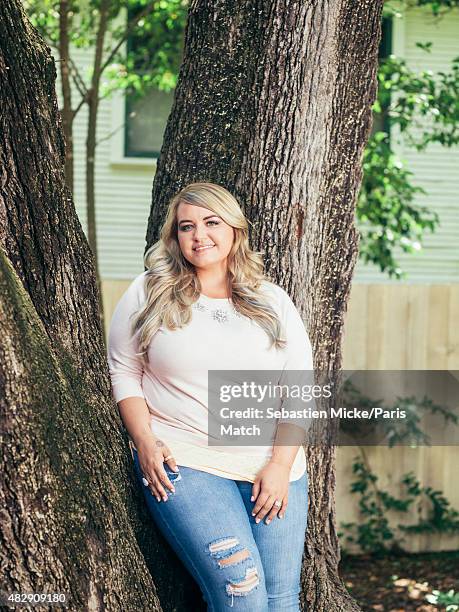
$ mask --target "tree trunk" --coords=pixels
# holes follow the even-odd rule
[[[105,330],[104,321],[101,286],[101,281],[99,269],[95,192],[95,166],[97,122],[99,103],[99,95],[101,72],[105,38],[109,16],[110,0],[102,0],[99,10],[99,20],[97,32],[92,76],[88,99],[88,117],[86,147],[86,191],[87,213],[87,225],[88,241],[94,257],[96,277],[100,298],[100,317],[101,329]]]
[[[73,194],[74,188],[74,160],[73,127],[72,92],[71,93],[69,62],[70,58],[69,45],[69,29],[71,20],[69,17],[70,8],[68,0],[60,0],[59,7],[59,51],[62,98],[62,106],[61,113],[65,144],[65,179],[69,192]]]
[[[184,58],[153,186],[153,203],[147,233],[147,247],[156,240],[168,201],[183,185],[203,179],[225,185],[238,199],[251,222],[252,248],[264,251],[268,275],[286,289],[304,315],[314,348],[316,370],[335,373],[341,366],[341,340],[345,310],[358,249],[358,235],[354,225],[354,213],[361,176],[362,153],[371,129],[371,106],[375,98],[377,61],[383,0],[293,0],[272,0],[264,2],[221,0],[195,0],[191,2],[185,42]],[[307,446],[310,500],[302,582],[304,606],[313,611],[359,610],[338,576],[339,551],[335,517],[335,447]],[[330,429],[323,432],[324,439],[329,439]]]
[[[125,433],[111,391],[99,317],[99,300],[93,258],[65,184],[64,167],[64,143],[55,93],[56,70],[50,51],[29,23],[18,0],[4,0],[0,5],[0,321],[0,405],[2,486],[0,496],[1,517],[0,530],[2,581],[2,609],[7,593],[66,593],[70,610],[99,610],[122,611],[187,609],[189,599],[185,591],[192,582],[167,544],[159,537],[147,512],[134,473]],[[51,602],[44,608],[55,609]]]

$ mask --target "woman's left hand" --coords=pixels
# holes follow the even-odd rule
[[[278,514],[280,519],[284,516],[288,503],[288,492],[290,471],[290,467],[283,464],[270,461],[257,475],[252,488],[252,496],[251,500],[256,502],[252,511],[252,515],[257,523],[261,521],[267,514],[266,524],[269,524],[274,517]],[[274,503],[277,499],[282,505],[278,507]]]

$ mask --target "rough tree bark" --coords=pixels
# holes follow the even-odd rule
[[[316,369],[334,372],[341,368],[341,339],[343,322],[358,245],[358,235],[354,226],[354,211],[361,178],[361,159],[371,126],[371,106],[375,98],[377,58],[383,0],[264,0],[192,0],[185,40],[184,58],[153,186],[153,203],[147,234],[147,247],[155,240],[169,199],[179,188],[197,180],[209,180],[226,186],[239,200],[252,224],[252,247],[264,251],[268,275],[286,289],[304,315],[314,347]],[[303,572],[303,603],[309,611],[358,610],[338,575],[339,551],[335,519],[335,448],[324,446],[307,448],[310,491],[308,526]],[[330,439],[331,430],[323,431],[324,440]]]
[[[187,585],[196,588],[153,526],[134,478],[126,437],[111,392],[98,311],[98,294],[93,260],[64,179],[64,142],[55,93],[56,70],[50,51],[28,22],[18,0],[4,0],[0,5],[0,321],[0,423],[1,429],[0,556],[2,593],[67,593],[70,610],[162,610],[187,609]]]

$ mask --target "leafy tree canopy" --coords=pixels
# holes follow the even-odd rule
[[[372,135],[364,156],[364,177],[357,208],[357,218],[361,235],[360,256],[364,262],[372,262],[391,277],[401,278],[405,275],[397,260],[397,252],[419,252],[426,230],[434,231],[439,222],[438,215],[418,203],[420,196],[426,195],[423,189],[412,182],[413,176],[395,153],[394,128],[388,131],[387,126]],[[104,70],[101,97],[109,96],[114,90],[125,89],[131,96],[140,97],[151,87],[170,92],[176,85],[181,59],[188,4],[187,0],[110,0],[109,5],[109,33],[104,51]],[[447,72],[415,71],[409,68],[403,59],[391,55],[381,62],[378,77],[379,85],[378,98],[374,106],[375,114],[384,113],[405,144],[423,152],[431,142],[450,147],[457,145],[459,140],[459,58],[455,59]],[[96,43],[102,0],[68,0],[68,35],[73,48],[92,49]],[[25,5],[34,24],[54,48],[59,49],[59,8],[65,5],[54,0],[25,0]],[[440,19],[446,12],[459,7],[459,0],[407,0],[403,2],[388,0],[385,5],[385,15],[395,19],[400,17],[400,8],[422,7]],[[82,78],[73,59],[70,63],[75,84]],[[417,44],[428,53],[433,49],[430,42],[422,41]]]

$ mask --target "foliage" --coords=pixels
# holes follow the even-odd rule
[[[183,37],[187,11],[187,0],[161,0],[154,2],[150,0],[113,0],[109,3],[109,15],[108,34],[104,52],[104,60],[110,59],[105,68],[102,97],[106,96],[119,88],[138,94],[144,93],[152,87],[167,91],[175,87],[181,60]],[[76,49],[94,51],[100,23],[100,0],[69,0],[69,21],[68,34],[72,47]],[[54,0],[25,0],[24,5],[32,22],[44,37],[56,50],[59,46],[59,3]],[[128,44],[127,53],[122,44],[117,48],[119,43],[128,39],[137,41],[135,45]],[[84,79],[88,84],[92,73],[87,73]],[[71,63],[76,71],[76,60]]]
[[[412,472],[403,475],[400,484],[403,493],[401,497],[395,497],[378,486],[378,476],[371,470],[363,447],[359,447],[361,456],[354,457],[352,468],[355,478],[350,487],[350,492],[359,496],[358,506],[361,518],[358,523],[352,522],[342,522],[340,527],[344,530],[338,534],[345,542],[358,544],[362,551],[381,554],[391,551],[402,551],[401,542],[405,541],[405,536],[424,533],[459,533],[459,514],[441,492],[429,486],[422,487]],[[389,449],[396,444],[409,444],[413,446],[429,443],[430,437],[418,426],[424,412],[441,415],[445,423],[458,424],[458,416],[446,407],[436,404],[426,396],[420,400],[412,396],[403,398],[397,397],[393,406],[385,408],[391,411],[404,410],[406,415],[401,424],[394,419],[383,419],[381,426],[385,437],[389,438]],[[363,410],[375,406],[384,407],[382,400],[372,400],[361,393],[349,380],[344,384],[345,404],[354,406]],[[393,527],[388,516],[389,511],[402,514],[415,510],[419,518],[416,524],[409,525],[398,524]],[[359,426],[358,421],[352,425],[352,429],[358,432]],[[346,432],[346,424],[339,423]]]
[[[404,9],[407,9],[419,7],[432,11],[432,15],[435,17],[441,17],[452,10],[452,9],[459,8],[459,0],[401,0]],[[394,3],[390,0],[385,0],[384,5],[384,15],[389,16],[396,16],[400,14],[400,0],[398,0]]]
[[[340,428],[346,433],[354,437],[357,443],[363,429],[367,435],[377,427],[382,439],[387,439],[389,448],[399,445],[406,445],[417,446],[430,444],[430,437],[419,425],[425,413],[441,416],[444,422],[458,425],[459,421],[458,416],[447,407],[434,403],[429,397],[425,396],[420,399],[414,396],[401,397],[397,396],[394,403],[390,406],[385,406],[382,399],[375,400],[365,396],[350,380],[346,380],[343,386],[344,405],[357,407],[362,410],[371,410],[372,406],[377,406],[389,412],[405,411],[405,418],[364,419],[352,419],[352,424],[345,420],[340,420]]]
[[[390,551],[403,551],[401,544],[405,540],[401,533],[409,534],[424,533],[459,533],[459,512],[450,506],[449,502],[440,491],[434,490],[430,487],[422,487],[412,472],[403,475],[401,480],[404,490],[404,495],[398,498],[385,491],[377,488],[378,476],[372,472],[367,463],[357,456],[354,460],[352,468],[356,478],[351,484],[350,493],[360,495],[358,505],[361,517],[358,523],[352,522],[342,522],[341,526],[344,531],[338,534],[345,542],[358,544],[363,551],[377,554],[381,554]],[[416,514],[421,515],[427,508],[429,516],[412,525],[399,524],[395,527],[391,525],[387,512],[392,511],[398,513],[406,513],[413,509],[416,501]]]
[[[441,71],[435,74],[429,70],[417,72],[409,68],[404,60],[391,56],[381,64],[379,72],[380,92],[376,110],[388,107],[391,125],[399,127],[400,131],[405,137],[405,143],[422,152],[430,143],[436,142],[444,146],[450,147],[459,144],[459,100],[458,96],[459,76],[459,56],[452,60],[450,72]],[[431,43],[418,43],[417,46],[430,54],[432,47]],[[391,104],[392,95],[394,99]]]
[[[361,239],[359,256],[366,263],[374,263],[391,277],[401,278],[405,275],[396,260],[395,250],[398,245],[404,252],[412,253],[420,250],[423,235],[426,229],[433,231],[439,222],[437,213],[415,203],[416,194],[426,194],[423,189],[411,183],[412,173],[406,169],[392,150],[388,134],[378,131],[369,142],[364,153],[363,170],[364,174],[357,209]]]
[[[459,8],[459,0],[397,0],[394,2],[391,0],[385,0],[384,8],[383,11],[385,16],[396,16],[400,14],[400,8],[407,9],[420,7],[430,11],[434,17],[441,17],[453,9]]]
[[[423,152],[431,142],[450,147],[459,144],[459,58],[454,59],[449,72],[415,71],[409,68],[404,60],[390,56],[381,62],[378,75],[378,98],[374,106],[374,113],[385,113],[392,127],[391,136],[385,131],[377,131],[370,140],[364,155],[364,176],[357,209],[357,214],[362,238],[360,256],[366,263],[372,262],[391,277],[400,278],[406,276],[396,261],[396,249],[411,253],[421,250],[423,236],[426,230],[434,231],[439,223],[438,215],[417,203],[417,195],[426,195],[425,190],[411,183],[412,173],[407,170],[394,151],[395,133],[408,146]],[[432,47],[430,43],[418,44],[428,54]]]
[[[106,91],[118,89],[126,89],[137,97],[141,97],[150,87],[169,92],[176,86],[182,56],[183,36],[185,27],[187,11],[187,2],[183,0],[164,0],[156,4],[149,18],[140,21],[134,34],[129,38],[128,53],[119,57],[119,64],[114,64],[108,73],[109,81]],[[135,15],[135,10],[130,10],[130,16]]]
[[[74,178],[73,129],[75,117],[84,105],[88,107],[85,153],[87,237],[94,257],[97,277],[100,278],[98,260],[96,214],[95,166],[99,102],[117,90],[125,90],[135,97],[144,94],[153,87],[167,91],[175,86],[182,53],[181,49],[187,11],[187,0],[68,0],[61,2],[54,0],[24,0],[24,5],[31,21],[54,50],[60,63],[62,101],[61,110],[62,124],[66,145],[65,173],[67,189],[74,192]],[[92,55],[92,66],[83,74],[79,52],[84,50]],[[74,93],[80,98],[74,104]],[[102,140],[112,137],[113,131]],[[100,301],[102,319],[102,301]]]
[[[412,175],[395,153],[393,129],[391,136],[385,131],[375,132],[364,153],[364,176],[357,209],[357,216],[361,237],[360,257],[366,263],[373,263],[391,277],[402,278],[404,273],[397,261],[397,251],[412,253],[419,251],[426,231],[434,231],[439,223],[438,215],[418,203],[419,197],[427,195],[422,188],[413,184]],[[180,66],[188,0],[110,0],[108,35],[104,51],[104,66],[100,97],[105,97],[117,90],[126,90],[132,97],[141,97],[151,88],[169,91],[175,87]],[[403,60],[391,56],[381,62],[378,78],[379,92],[374,108],[376,114],[387,113],[391,123],[410,146],[422,151],[433,141],[449,147],[457,144],[459,137],[459,106],[457,100],[459,81],[459,60],[455,60],[450,71],[436,74],[426,71],[418,73],[408,68]],[[69,0],[69,38],[73,48],[91,50],[95,47],[100,20],[101,0]],[[55,0],[23,0],[32,21],[49,43],[59,49],[59,3]],[[435,2],[408,0],[406,5],[424,7],[437,15],[458,5],[459,0],[441,0]],[[72,79],[84,97],[90,86],[91,73],[81,76],[75,60],[70,62]],[[398,14],[389,1],[385,3],[385,14]],[[418,44],[428,52],[432,49],[430,43]],[[127,51],[122,43],[128,40]]]
[[[416,0],[415,5],[422,7],[426,7],[430,8],[435,16],[439,15],[448,11],[454,8],[459,8],[459,0]]]
[[[445,607],[446,612],[455,612],[459,610],[459,592],[456,592],[452,589],[447,592],[442,592],[438,590],[433,590],[431,594],[426,595],[426,599],[428,602],[441,607]]]

